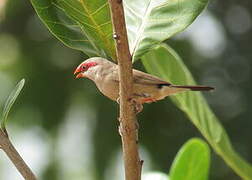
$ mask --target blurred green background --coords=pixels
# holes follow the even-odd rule
[[[21,78],[26,78],[26,85],[11,113],[8,130],[14,144],[24,158],[40,179],[53,180],[66,180],[70,179],[79,180],[118,180],[123,179],[123,168],[121,156],[121,144],[118,132],[118,105],[101,95],[90,80],[75,80],[72,73],[76,66],[87,57],[80,52],[67,48],[47,31],[45,26],[41,23],[28,0],[23,1],[11,0],[0,0],[0,104],[3,105],[10,91]],[[226,1],[212,1],[202,15],[184,32],[167,41],[181,56],[199,83],[216,87],[216,91],[212,93],[205,93],[206,98],[226,129],[236,149],[243,157],[252,162],[252,145],[251,141],[252,113],[251,79],[252,39],[252,1],[242,1],[228,0]],[[147,106],[138,117],[140,124],[140,137],[141,157],[145,160],[143,173],[154,171],[168,173],[172,161],[182,144],[191,137],[197,136],[201,137],[198,131],[183,114],[167,99]],[[212,151],[212,162],[209,180],[234,180],[241,179]],[[22,178],[5,155],[1,152],[0,159],[0,179],[9,180],[17,180]],[[136,62],[135,67],[143,70],[140,62]]]

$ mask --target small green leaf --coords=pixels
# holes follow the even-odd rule
[[[203,140],[196,138],[192,138],[182,146],[182,147],[177,154],[175,158],[171,167],[169,175],[171,180],[207,180],[208,178],[209,169],[210,163],[210,150],[208,146]]]
[[[206,6],[209,0],[124,0],[124,6],[127,28],[130,50],[131,54],[133,54],[133,60],[137,60],[145,53],[163,41],[182,31],[193,22]]]
[[[236,173],[242,177],[243,179],[250,180],[252,179],[252,166],[237,153],[233,148],[231,144],[228,136],[225,130],[222,126],[217,118],[210,108],[201,92],[185,92],[172,96],[171,97],[172,101],[188,116],[191,121],[198,129],[207,140],[212,147]],[[147,53],[142,57],[142,61],[147,71],[152,74],[156,75],[162,78],[175,84],[182,85],[195,85],[195,82],[191,74],[180,58],[175,51],[168,46],[163,44]]]
[[[11,108],[15,102],[22,89],[23,88],[25,83],[25,79],[22,79],[16,86],[12,91],[9,96],[5,104],[3,111],[3,118],[1,124],[1,128],[4,129],[6,128],[7,118],[8,120],[8,115],[11,109]]]

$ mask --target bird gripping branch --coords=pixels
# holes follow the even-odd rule
[[[207,91],[215,89],[208,86],[201,86],[179,85],[174,85],[157,77],[143,72],[138,70],[133,69],[133,95],[132,100],[137,104],[136,109],[137,113],[142,111],[142,105],[145,103],[151,103],[163,99],[168,96],[181,92],[190,91]],[[118,102],[119,96],[119,83],[118,66],[110,61],[100,57],[94,57],[86,60],[79,65],[76,69],[74,73],[76,76],[76,78],[87,78],[93,81],[102,94],[106,96],[112,100]]]

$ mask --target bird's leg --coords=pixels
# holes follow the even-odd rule
[[[143,105],[135,100],[136,99],[130,98],[130,100],[129,100],[134,107],[134,113],[136,114],[140,113],[143,109]],[[120,104],[120,98],[119,96],[116,100],[117,103]]]
[[[132,99],[130,100],[133,106],[134,106],[134,110],[135,114],[136,114],[140,113],[143,109],[143,105],[135,100],[136,99]]]

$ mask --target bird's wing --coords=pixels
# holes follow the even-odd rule
[[[172,84],[159,78],[155,76],[139,71],[134,69],[133,72],[133,79],[134,83],[142,84],[147,85],[163,85],[168,86]]]
[[[157,77],[143,72],[138,70],[133,69],[133,79],[134,83],[144,85],[157,85],[158,87],[167,86],[171,85],[172,84],[168,82],[161,79]],[[111,70],[112,78],[114,81],[119,82],[118,71],[117,67]]]

